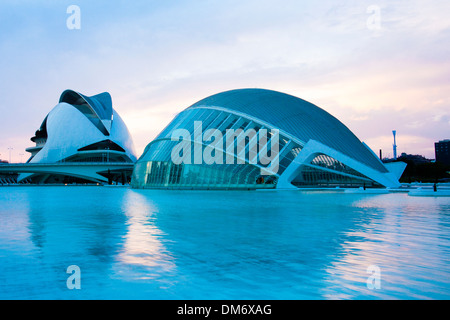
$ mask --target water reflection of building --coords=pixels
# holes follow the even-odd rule
[[[153,221],[153,215],[156,211],[149,202],[149,199],[133,191],[128,191],[124,203],[124,212],[127,219],[126,224],[127,228],[122,249],[115,259],[118,261],[115,268],[131,268],[129,276],[142,279],[155,279],[168,272],[172,272],[175,267],[172,257],[160,240],[163,235],[162,231],[157,228]]]
[[[446,243],[448,236],[442,227],[447,219],[441,212],[446,212],[432,196],[421,200],[398,196],[394,198],[389,195],[365,195],[364,197],[353,202],[352,206],[355,210],[355,223],[352,228],[342,233],[340,247],[325,270],[329,274],[324,278],[326,285],[322,291],[324,298],[331,299],[399,299],[440,299],[448,297],[449,289],[448,271],[450,271],[446,257]],[[369,282],[373,284],[374,277],[379,277],[380,288],[374,288],[367,286]],[[364,214],[357,215],[358,211],[363,211]]]

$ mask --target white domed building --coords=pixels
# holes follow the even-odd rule
[[[62,94],[57,105],[50,111],[35,134],[31,139],[36,145],[25,150],[31,154],[27,164],[65,164],[67,168],[71,163],[73,168],[62,173],[61,168],[50,169],[42,172],[20,174],[18,181],[30,180],[36,183],[103,182],[110,180],[128,180],[131,173],[130,169],[124,169],[116,166],[110,170],[102,166],[99,172],[95,172],[87,170],[77,170],[76,165],[94,163],[129,164],[123,168],[128,168],[136,161],[136,157],[132,138],[124,122],[112,106],[112,100],[110,94],[106,92],[89,97],[72,90],[66,90]]]

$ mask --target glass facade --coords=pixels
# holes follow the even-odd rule
[[[239,90],[215,95],[200,101],[178,114],[147,147],[135,166],[131,186],[138,188],[170,188],[241,189],[276,188],[291,188],[290,184],[300,186],[332,186],[336,185],[361,186],[381,186],[371,178],[361,173],[361,168],[370,168],[368,175],[373,176],[373,170],[382,174],[388,172],[383,164],[344,126],[336,119],[318,107],[294,97],[264,90]],[[318,154],[308,163],[302,163],[310,156],[300,157],[294,161],[301,153],[306,143],[311,139],[352,159],[352,165],[361,166],[357,170],[325,154]],[[308,148],[308,154],[312,151]]]
[[[342,163],[331,157],[324,154],[318,154],[311,162],[312,165],[322,167],[331,170],[354,176],[363,178],[368,179],[366,176],[357,171]]]
[[[371,186],[379,186],[374,181],[357,171],[331,157],[324,154],[318,154],[310,163],[301,166],[301,173],[293,182],[294,185],[301,186],[364,186],[362,185]]]
[[[277,144],[272,129],[258,122],[224,111],[205,108],[186,109],[178,115],[158,136],[155,140],[146,147],[143,155],[136,165],[132,181],[134,187],[145,188],[171,187],[176,188],[246,188],[275,188],[278,178],[303,147],[283,134],[277,135]],[[185,129],[189,134],[189,139],[182,141],[181,137],[173,136],[175,129]],[[174,163],[173,158],[174,153],[178,157],[183,158],[183,163]],[[222,141],[216,141],[217,134],[222,137]],[[276,142],[277,151],[272,151]],[[259,143],[265,137],[264,144]],[[200,135],[199,141],[194,138]]]
[[[259,168],[255,166],[242,164],[230,165],[224,164],[220,165],[214,164],[210,165],[182,164],[174,164],[173,162],[159,161],[150,161],[136,164],[133,174],[132,181],[132,186],[136,188],[166,188],[189,189],[248,189],[275,188],[277,180],[277,176],[262,176]]]
[[[370,179],[356,177],[350,175],[340,174],[336,172],[321,170],[320,167],[316,167],[305,165],[302,167],[301,174],[295,178],[292,184],[299,187],[303,186],[316,186],[314,187],[322,186],[326,187],[335,186],[351,187],[364,186],[381,186]]]

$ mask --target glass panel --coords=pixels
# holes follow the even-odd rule
[[[184,164],[176,165],[170,162],[158,161],[150,161],[148,162],[142,162],[137,164],[133,173],[133,179],[132,183],[133,187],[142,188],[148,187],[152,188],[165,187],[170,186],[171,188],[175,187],[200,188],[274,188],[277,177],[264,177],[264,182],[258,182],[257,180],[260,175],[260,168],[246,164],[238,164],[230,165],[224,164],[220,165],[216,164],[210,165],[188,165]]]
[[[361,186],[365,185],[369,186],[373,185],[374,186],[379,185],[373,181],[369,179],[360,178],[342,175],[334,172],[325,171],[315,167],[306,166],[302,166],[302,171],[300,175],[294,179],[293,184],[299,186],[339,186],[350,187]]]
[[[321,154],[317,156],[311,161],[311,164],[329,169],[330,170],[337,171],[357,176],[365,178],[367,178],[366,176],[362,174],[348,166],[342,163],[335,159],[324,154]]]

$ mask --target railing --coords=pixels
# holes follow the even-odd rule
[[[0,164],[0,172],[6,172],[10,173],[15,172],[28,172],[27,169],[32,170],[38,170],[38,168],[59,168],[70,167],[99,168],[99,170],[104,169],[128,169],[132,170],[134,167],[134,163],[124,162],[109,162],[111,163],[103,162],[62,162],[58,163],[28,163],[6,164]]]

